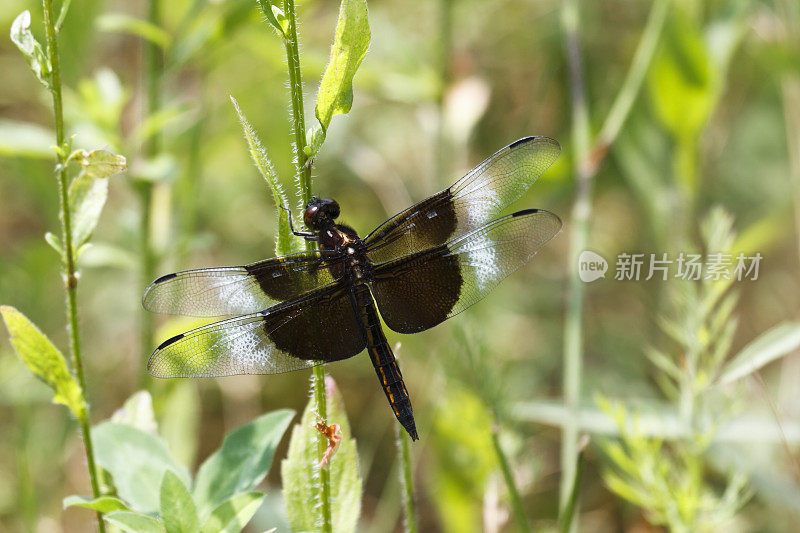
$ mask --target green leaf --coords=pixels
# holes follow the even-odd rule
[[[199,520],[196,507],[188,488],[174,472],[166,470],[160,487],[160,514],[168,533],[195,533],[199,528]]]
[[[771,362],[796,350],[800,347],[800,323],[783,323],[766,332],[746,346],[726,364],[721,373],[718,384],[724,385],[733,382],[754,372]]]
[[[123,406],[114,413],[111,418],[111,422],[129,425],[130,426],[152,434],[157,434],[157,425],[153,409],[152,397],[148,391],[142,390],[133,394],[124,402]]]
[[[357,70],[366,54],[370,41],[370,32],[366,0],[342,0],[333,43],[331,49],[329,61],[324,72],[317,97],[315,113],[322,129],[322,137],[317,133],[312,134],[313,145],[318,150],[327,131],[333,116],[337,114],[344,114],[350,111],[353,101],[353,91],[352,82]]]
[[[0,155],[11,157],[23,157],[49,159],[53,157],[52,145],[55,139],[55,132],[50,129],[34,124],[6,119],[0,119]]]
[[[202,529],[202,533],[237,533],[243,529],[247,524],[261,505],[265,495],[259,492],[248,492],[237,494],[217,507],[205,523]]]
[[[93,232],[96,227],[108,194],[108,180],[93,178],[82,172],[72,183],[69,190],[69,205],[72,222],[72,242],[73,252],[77,255],[82,246],[89,241]]]
[[[58,254],[63,256],[63,248],[60,240],[58,236],[57,236],[51,232],[46,232],[44,237],[46,242],[55,250]]]
[[[201,516],[205,516],[220,504],[239,492],[250,491],[263,480],[270,468],[275,451],[295,413],[290,410],[279,410],[262,416],[234,430],[225,437],[222,447],[205,461],[198,470],[193,493],[200,509]]]
[[[62,504],[64,509],[75,506],[90,509],[102,513],[109,513],[115,511],[130,511],[127,505],[120,499],[110,496],[102,496],[96,499],[84,497],[76,495],[72,495],[65,498]]]
[[[53,401],[67,406],[74,415],[80,419],[85,418],[85,405],[81,389],[68,370],[66,362],[62,354],[52,343],[33,323],[17,310],[10,306],[0,306],[0,310],[11,338],[11,342],[16,352],[20,358],[34,375],[42,380],[54,390]]]
[[[162,48],[166,48],[170,45],[171,37],[168,32],[148,21],[125,14],[119,13],[110,13],[99,16],[97,20],[97,26],[100,31],[131,34],[138,36],[155,44]]]
[[[281,462],[281,473],[283,481],[283,491],[288,519],[293,531],[318,531],[319,515],[318,491],[315,484],[319,477],[319,463],[321,458],[318,453],[317,444],[320,434],[315,425],[317,421],[316,405],[312,396],[307,405],[299,424],[293,428],[287,458]],[[326,376],[328,424],[338,424],[341,429],[342,439],[338,449],[329,462],[331,513],[333,532],[351,532],[355,530],[360,512],[362,482],[359,471],[356,441],[352,438],[342,398],[332,379]]]
[[[267,22],[277,30],[282,37],[285,37],[288,26],[288,21],[282,9],[274,4],[269,0],[258,0],[259,5],[263,14],[265,15]]]
[[[186,469],[176,463],[170,455],[165,442],[159,437],[127,425],[110,422],[106,422],[92,428],[97,461],[104,469],[111,473],[119,496],[136,510],[149,513],[159,510],[159,493],[165,470],[170,470],[175,473],[188,485],[189,479]]]
[[[126,158],[122,156],[103,149],[91,150],[93,151],[81,150],[77,150],[71,154],[69,160],[77,163],[82,167],[85,174],[93,178],[106,178],[114,174],[121,172],[127,168]]]
[[[25,10],[13,21],[10,32],[10,37],[25,57],[31,69],[39,80],[45,87],[50,88],[50,64],[48,59],[40,44],[36,40],[30,31],[31,17],[29,10]]]
[[[694,140],[704,126],[710,115],[716,101],[719,82],[718,75],[708,54],[703,36],[692,17],[679,8],[675,8],[670,14],[660,46],[654,58],[648,78],[648,88],[657,115],[663,124],[675,137]]]
[[[165,529],[161,522],[145,514],[129,511],[115,511],[104,515],[105,521],[112,525],[117,527],[123,531],[130,533],[163,533]]]
[[[300,251],[299,242],[293,238],[288,221],[288,215],[284,207],[288,208],[288,203],[277,174],[266,150],[253,127],[246,118],[240,108],[236,99],[231,96],[231,100],[239,117],[249,148],[251,157],[270,188],[277,211],[278,221],[278,232],[276,246],[276,255],[283,255]]]

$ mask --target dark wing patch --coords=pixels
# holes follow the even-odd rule
[[[503,280],[530,260],[540,248],[555,236],[561,230],[561,221],[556,215],[543,210],[529,209],[499,218],[465,235],[460,236],[439,247],[415,253],[376,267],[372,290],[380,312],[388,327],[400,333],[414,333],[430,328],[466,309],[483,298]]]
[[[244,266],[223,267],[188,270],[160,277],[148,286],[143,296],[143,307],[149,311],[167,314],[206,317],[249,314],[264,310],[278,302],[289,300],[302,294],[333,282],[343,274],[341,255],[332,252],[310,251],[261,261]]]
[[[482,162],[449,188],[420,202],[387,220],[365,239],[370,259],[376,264],[393,260],[405,255],[441,245],[448,240],[476,229],[499,216],[505,208],[524,194],[538,178],[557,158],[560,152],[560,146],[555,140],[545,137],[527,137],[505,147]]]
[[[148,370],[154,377],[214,377],[244,374],[277,374],[310,367],[317,364],[349,358],[361,352],[366,344],[361,328],[352,305],[348,289],[339,283],[315,291],[291,303],[277,305],[265,311],[213,323],[187,332],[167,340],[154,351],[148,363]]]

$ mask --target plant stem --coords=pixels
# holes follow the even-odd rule
[[[512,507],[517,524],[522,532],[529,532],[530,529],[519,492],[514,481],[508,460],[503,450],[499,441],[499,425],[495,419],[492,427],[491,436],[493,447],[501,469],[511,500]]]
[[[572,108],[572,124],[573,164],[576,171],[576,197],[573,205],[568,262],[570,272],[564,335],[564,399],[569,418],[564,426],[561,463],[560,512],[570,503],[571,480],[575,479],[578,449],[578,425],[577,420],[580,398],[583,345],[582,328],[583,320],[584,286],[578,276],[577,262],[579,254],[585,249],[588,237],[593,179],[629,114],[653,57],[668,12],[669,0],[656,0],[651,8],[646,27],[642,35],[629,71],[594,144],[592,142],[583,76],[583,63],[580,48],[580,18],[578,0],[563,0],[561,12],[561,24],[565,36],[567,60],[569,65]],[[572,530],[577,529],[577,520],[572,520]]]
[[[77,302],[77,283],[76,264],[72,239],[72,224],[69,206],[67,171],[67,160],[69,156],[65,139],[60,72],[60,61],[53,6],[53,0],[43,0],[44,21],[47,41],[47,54],[51,64],[51,75],[50,80],[53,103],[57,145],[59,149],[57,176],[63,249],[63,257],[66,293],[66,307],[72,364],[83,398],[83,408],[79,418],[85,449],[93,496],[100,497],[99,478],[94,453],[89,421],[89,406],[85,398],[87,390],[83,366]],[[102,513],[97,513],[98,528],[101,532],[105,531]]]
[[[152,282],[155,277],[157,260],[152,241],[152,212],[154,184],[148,181],[138,183],[141,203],[140,233],[141,272],[143,287]],[[144,118],[150,117],[160,109],[161,104],[160,91],[163,60],[159,46],[148,40],[144,40],[145,74],[145,95]],[[142,313],[141,318],[140,342],[142,351],[145,357],[153,345],[154,325],[152,313]],[[151,158],[157,155],[161,149],[161,138],[157,132],[152,134],[143,147],[143,153],[146,158]],[[150,0],[148,7],[148,22],[156,26],[160,26],[160,0]],[[146,374],[141,372],[142,379],[146,380]]]
[[[303,90],[297,31],[296,12],[294,0],[284,0],[284,13],[289,22],[284,41],[287,59],[292,116],[291,124],[295,139],[294,146],[297,183],[299,187],[302,204],[306,204],[312,199],[310,165],[305,151],[306,145]],[[320,532],[332,533],[330,482],[329,469],[322,466],[319,470],[319,499],[321,515]],[[327,425],[327,398],[325,390],[325,374],[324,365],[318,365],[313,368],[312,386],[319,417]],[[327,442],[324,436],[320,434],[317,441],[318,454],[320,457],[326,452]],[[315,245],[314,241],[306,241],[306,250],[314,249]]]
[[[410,454],[410,437],[398,422],[395,423],[396,441],[400,457],[400,476],[405,516],[405,533],[418,533],[418,523],[415,500],[414,499],[414,485]]]

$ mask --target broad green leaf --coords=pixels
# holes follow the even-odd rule
[[[238,494],[223,503],[216,508],[203,526],[202,533],[238,533],[245,527],[261,505],[265,495],[259,492],[248,492]]]
[[[42,84],[46,87],[50,88],[50,64],[48,59],[40,44],[36,40],[30,31],[31,17],[29,10],[25,10],[13,21],[10,32],[10,38],[23,54],[31,69]]]
[[[716,100],[719,81],[700,29],[691,17],[680,8],[671,10],[659,48],[654,58],[648,78],[649,91],[657,115],[661,121],[676,138],[693,139],[702,129],[709,117]]]
[[[315,425],[317,421],[317,409],[312,396],[305,409],[300,422],[293,429],[287,457],[281,463],[284,500],[289,522],[293,531],[317,531],[319,522],[316,481],[319,477],[319,464],[321,457],[318,452],[317,444],[320,434]],[[328,425],[337,424],[341,427],[342,439],[338,449],[329,462],[330,490],[331,509],[333,532],[354,532],[360,513],[362,481],[360,477],[356,443],[350,432],[349,424],[341,396],[331,377],[326,377],[326,386]]]
[[[367,4],[366,0],[342,0],[333,43],[331,49],[329,61],[324,72],[317,97],[315,114],[322,129],[322,136],[317,132],[311,133],[312,147],[316,153],[321,145],[333,116],[337,114],[344,114],[350,111],[353,101],[353,79],[368,49],[371,37],[369,25]]]
[[[159,510],[159,493],[165,470],[170,470],[178,475],[183,482],[188,485],[189,477],[185,468],[177,464],[171,456],[164,441],[159,437],[127,425],[110,422],[105,422],[92,429],[97,461],[104,469],[111,473],[118,495],[132,507],[138,511],[150,513]]]
[[[167,48],[170,44],[171,38],[168,32],[148,21],[134,17],[130,15],[121,13],[110,13],[99,16],[97,20],[97,26],[99,30],[109,32],[122,33],[126,33],[138,36],[155,44],[163,48]]]
[[[125,424],[130,426],[152,434],[157,434],[157,425],[153,408],[152,397],[148,391],[142,390],[130,396],[124,403],[112,416],[110,421],[116,423]]]
[[[199,529],[199,520],[196,507],[189,490],[177,475],[170,470],[166,470],[160,487],[160,512],[161,518],[168,533],[196,533]]]
[[[6,119],[0,119],[0,155],[11,157],[23,157],[49,159],[53,159],[53,151],[51,147],[55,139],[55,132],[50,129],[34,124]]]
[[[258,0],[258,2],[262,12],[266,18],[267,22],[277,30],[281,36],[285,36],[288,29],[288,21],[282,9],[269,0]]]
[[[721,373],[719,383],[723,385],[733,382],[754,372],[771,362],[800,348],[800,323],[784,323],[766,332],[746,346],[726,364]]]
[[[270,189],[276,208],[278,219],[278,232],[276,246],[276,255],[284,255],[300,251],[300,244],[292,235],[288,221],[288,215],[284,207],[288,209],[288,203],[277,174],[266,150],[253,127],[246,118],[240,108],[236,99],[231,96],[231,100],[239,117],[250,152],[251,157],[259,171],[266,181]]]
[[[108,194],[108,181],[91,177],[82,172],[72,183],[69,190],[69,200],[70,214],[72,221],[72,239],[73,253],[77,253],[85,243],[89,241],[93,232],[97,225]]]
[[[114,174],[121,172],[127,168],[126,158],[122,156],[103,149],[91,150],[93,151],[82,150],[78,150],[70,155],[70,161],[74,161],[82,167],[85,174],[93,178],[106,178]]]
[[[105,521],[127,533],[164,533],[165,529],[163,525],[157,520],[148,515],[131,511],[115,511],[104,515]]]
[[[213,509],[237,493],[250,491],[263,480],[270,468],[275,451],[294,415],[292,410],[279,410],[262,416],[230,432],[225,438],[221,448],[207,459],[198,470],[193,491],[202,517],[207,516]]]
[[[11,338],[11,342],[16,352],[32,373],[51,387],[54,391],[53,401],[67,406],[78,419],[85,417],[85,407],[81,389],[68,370],[66,362],[62,354],[52,343],[30,320],[12,306],[0,306],[0,310]]]
[[[95,499],[74,495],[65,498],[62,504],[64,509],[75,506],[89,509],[97,511],[101,513],[109,513],[115,511],[130,511],[127,505],[119,499],[111,496],[102,496]]]

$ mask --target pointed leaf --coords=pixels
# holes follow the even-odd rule
[[[50,78],[50,63],[40,44],[36,40],[30,31],[31,17],[29,10],[25,10],[13,21],[10,32],[10,38],[23,54],[31,69],[42,84],[46,87],[50,87],[49,76]]]
[[[68,370],[66,362],[62,354],[42,332],[29,320],[15,308],[8,306],[0,306],[0,310],[11,338],[11,342],[16,352],[20,358],[34,375],[42,380],[54,390],[53,401],[67,406],[76,417],[81,418],[85,417],[85,407],[81,389]]]
[[[69,190],[69,202],[72,225],[73,252],[77,253],[90,238],[98,222],[108,194],[108,180],[93,178],[82,172],[72,183]]]
[[[237,533],[245,527],[261,505],[265,495],[259,492],[239,493],[223,503],[214,510],[211,515],[202,528],[202,533]]]
[[[766,332],[746,346],[725,365],[718,382],[724,385],[746,376],[761,368],[771,362],[800,348],[800,323],[784,323]]]
[[[299,424],[294,427],[286,459],[281,464],[281,472],[284,485],[283,491],[288,519],[293,531],[318,531],[319,515],[318,489],[315,485],[319,478],[319,463],[321,458],[316,444],[320,434],[315,426],[317,413],[313,396],[305,409]],[[355,439],[351,437],[349,425],[341,396],[331,378],[325,378],[328,401],[328,424],[339,424],[343,436],[338,449],[329,462],[331,509],[333,532],[351,532],[355,530],[360,511],[362,481],[360,477]]]
[[[188,485],[189,479],[186,469],[176,463],[170,454],[164,441],[159,437],[145,432],[131,426],[106,421],[92,429],[97,461],[104,469],[111,473],[118,495],[133,508],[139,511],[150,513],[159,510],[159,493],[165,470],[170,470],[178,475],[183,482]]]
[[[274,4],[271,0],[258,0],[258,2],[262,12],[266,18],[267,22],[277,30],[281,36],[285,36],[286,29],[285,27],[285,23],[281,23],[287,20],[282,9]]]
[[[288,203],[277,174],[264,146],[261,142],[255,130],[246,118],[240,108],[237,101],[231,96],[230,98],[238,115],[250,150],[250,154],[259,171],[267,182],[273,197],[278,217],[278,232],[276,246],[276,253],[281,256],[294,252],[300,251],[298,241],[292,237],[289,225],[287,212],[283,208],[288,208]]]
[[[152,397],[148,391],[142,390],[133,394],[124,402],[123,406],[114,413],[110,420],[115,423],[125,424],[151,434],[157,434],[157,425],[153,409]]]
[[[72,495],[65,498],[62,504],[64,509],[75,506],[90,509],[102,513],[109,513],[115,511],[130,511],[127,505],[120,499],[110,496],[102,496],[96,499]]]
[[[199,521],[195,504],[188,489],[178,476],[170,470],[166,470],[160,488],[160,512],[161,518],[168,533],[196,533],[199,529]]]
[[[63,256],[63,248],[60,241],[59,237],[51,232],[46,232],[44,237],[46,242],[55,250],[58,254]]]
[[[70,155],[70,160],[75,162],[82,166],[84,173],[93,178],[106,178],[114,174],[121,172],[127,168],[126,158],[122,156],[103,149],[97,149],[92,151],[82,150],[78,150]]]
[[[268,472],[276,449],[295,413],[290,410],[279,410],[262,416],[234,430],[225,437],[222,447],[205,461],[198,471],[193,492],[202,517],[208,516],[214,508],[237,493],[249,491],[261,482]]]
[[[105,521],[127,533],[164,533],[165,529],[163,525],[157,520],[145,514],[131,511],[115,511],[104,515]]]
[[[366,0],[342,0],[333,44],[332,45],[328,64],[323,75],[316,102],[316,116],[325,134],[333,116],[349,112],[353,102],[353,91],[352,82],[357,70],[366,54],[371,39]]]

